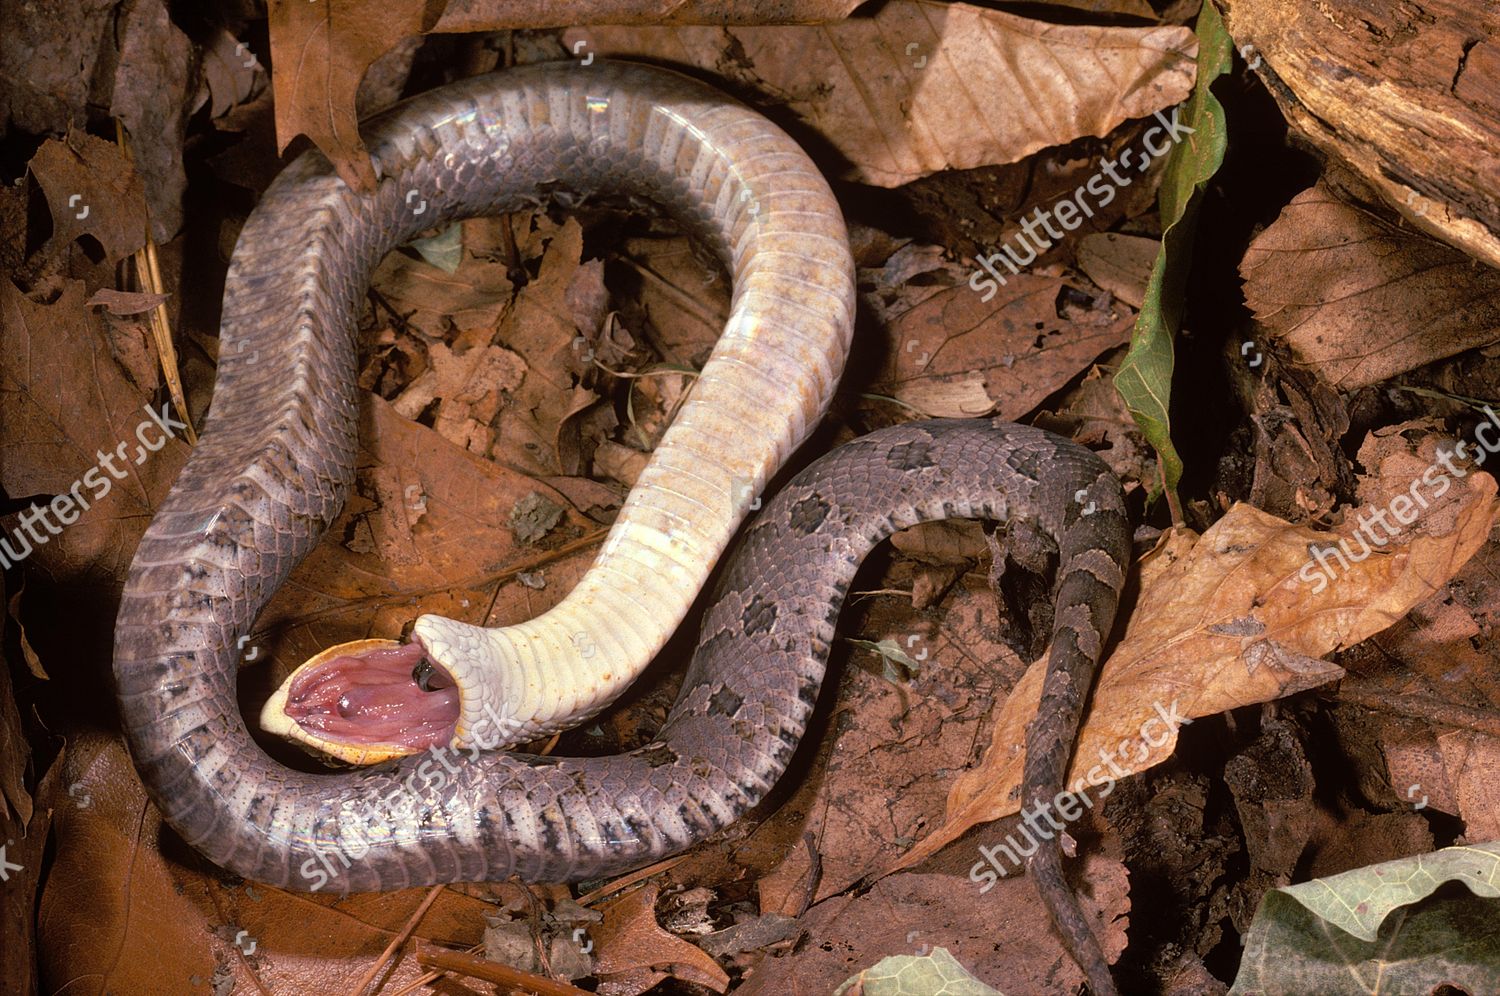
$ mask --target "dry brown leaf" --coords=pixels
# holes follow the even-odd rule
[[[266,73],[254,52],[244,43],[220,27],[215,30],[203,53],[203,71],[205,83],[211,101],[210,114],[212,118],[220,118],[237,105],[247,102],[264,83]]]
[[[428,890],[347,896],[293,893],[225,878],[178,840],[143,793],[121,743],[90,733],[71,745],[56,789],[47,802],[56,809],[57,858],[49,873],[37,922],[46,991],[57,992],[87,981],[91,990],[119,992],[194,992],[232,979],[236,992],[271,991],[278,993],[349,992]],[[415,936],[469,945],[480,940],[486,903],[446,889],[419,925]],[[408,959],[390,969],[385,982],[395,990],[417,978],[422,971]]]
[[[1326,381],[1345,391],[1383,380],[1427,363],[1500,340],[1500,271],[1479,265],[1457,250],[1396,226],[1338,199],[1324,183],[1298,195],[1249,247],[1240,266],[1247,301],[1258,321],[1289,346],[1298,361],[1317,370]]]
[[[119,7],[118,19],[108,34],[118,39],[119,50],[110,97],[110,111],[121,122],[130,139],[135,169],[143,178],[153,237],[159,245],[168,242],[183,224],[183,199],[188,182],[182,156],[197,83],[196,49],[185,34],[173,23],[166,0],[134,0]]]
[[[1431,808],[1461,817],[1473,839],[1500,837],[1500,786],[1492,775],[1500,763],[1500,723],[1492,719],[1500,707],[1500,682],[1483,642],[1494,626],[1500,542],[1491,542],[1447,585],[1380,638],[1372,652],[1350,661],[1351,676],[1339,693],[1352,704],[1336,709],[1335,719],[1350,754],[1361,759],[1362,789],[1368,797],[1393,806]],[[1357,458],[1376,472],[1361,482],[1361,494],[1369,504],[1388,507],[1405,483],[1432,466],[1442,437],[1428,434],[1415,446],[1405,438],[1404,426],[1368,436]]]
[[[652,881],[604,907],[604,920],[594,931],[598,938],[598,974],[604,979],[629,973],[653,973],[662,970],[683,981],[700,985],[720,994],[727,991],[730,979],[713,958],[694,945],[661,929],[655,918],[655,905],[660,887]]]
[[[297,0],[271,0],[269,14],[278,152],[284,152],[294,137],[305,133],[329,158],[346,184],[359,191],[372,191],[376,181],[369,155],[357,129],[356,99],[359,85],[370,65],[402,39],[431,30],[446,5],[446,0],[383,0],[360,3],[328,2],[311,4]]]
[[[111,315],[126,316],[139,314],[149,311],[168,299],[169,294],[161,293],[120,291],[112,288],[102,288],[94,292],[85,303],[89,307],[104,307]]]
[[[763,960],[736,993],[742,996],[827,996],[858,967],[870,965],[887,956],[924,953],[938,946],[948,949],[974,976],[1006,993],[1073,992],[1084,977],[1063,949],[1029,876],[1010,877],[984,893],[964,878],[951,874],[906,873],[878,881],[871,889],[852,897],[839,896],[813,906],[799,921],[807,936],[789,956]],[[1116,912],[1129,907],[1127,871],[1117,855],[1091,850],[1081,863],[1089,887],[1082,902],[1107,951],[1113,957],[1124,949],[1126,920]],[[1112,841],[1108,849],[1118,852],[1118,843]]]
[[[510,304],[515,292],[504,263],[476,256],[470,247],[484,227],[505,223],[502,218],[464,224],[464,240],[466,247],[458,269],[451,274],[422,260],[400,252],[389,253],[377,268],[372,283],[407,326],[432,339],[444,339],[453,330],[495,329]]]
[[[3,786],[11,804],[24,807],[24,813],[0,805],[0,915],[6,919],[0,926],[0,942],[7,956],[0,959],[0,986],[8,993],[27,994],[37,991],[33,985],[35,966],[37,897],[46,865],[53,813],[47,802],[57,791],[59,765],[54,763],[36,787],[36,806],[21,784]],[[19,777],[31,758],[21,733],[8,669],[0,667],[0,696],[0,743],[6,751],[0,777],[9,782],[13,764]]]
[[[1013,276],[989,303],[964,284],[931,296],[890,322],[891,363],[882,381],[895,386],[884,388],[901,401],[936,417],[977,417],[994,413],[1010,419],[1020,418],[1079,374],[1095,357],[1128,340],[1134,319],[1127,314],[1111,318],[1108,312],[1090,313],[1088,322],[1060,319],[1055,301],[1066,282],[1056,278],[1025,274]]]
[[[722,332],[729,313],[729,282],[716,266],[693,254],[686,236],[663,239],[628,239],[619,255],[640,275],[639,308],[649,321],[653,335],[651,340],[665,362],[700,368]]]
[[[496,440],[490,452],[492,458],[536,475],[575,474],[581,469],[576,439],[565,438],[569,418],[595,402],[598,395],[576,383],[574,369],[583,362],[573,343],[585,332],[575,325],[570,299],[591,294],[577,289],[575,281],[602,287],[602,269],[581,266],[582,228],[570,217],[550,240],[537,277],[521,290],[512,309],[506,313],[496,338],[524,358],[527,368],[524,380],[499,415]]]
[[[1111,232],[1086,234],[1079,242],[1077,254],[1078,267],[1097,285],[1134,308],[1141,309],[1144,300],[1146,287],[1160,249],[1160,240]]]
[[[1497,513],[1494,478],[1476,473],[1457,484],[1435,519],[1450,511],[1456,519],[1430,533],[1416,530],[1321,584],[1314,554],[1354,532],[1355,514],[1337,535],[1294,526],[1239,503],[1200,538],[1185,528],[1168,534],[1141,566],[1140,592],[1122,639],[1101,670],[1070,775],[1070,785],[1106,783],[1161,763],[1175,750],[1177,731],[1169,717],[1197,718],[1303,691],[1342,676],[1342,669],[1318,658],[1384,630],[1448,581],[1486,540]],[[989,752],[981,764],[958,779],[949,796],[947,823],[915,847],[890,870],[914,866],[975,825],[1017,812],[1025,730],[1037,707],[1046,659],[1035,662],[1013,690],[998,718]]]
[[[606,56],[648,59],[697,67],[785,104],[800,124],[827,140],[848,164],[838,177],[892,188],[937,171],[1014,162],[1047,147],[1108,133],[1125,120],[1146,116],[1186,99],[1195,75],[1196,39],[1187,27],[1122,28],[1054,25],[969,5],[893,0],[867,15],[820,27],[576,27],[563,34],[566,46]]]
[[[29,517],[31,537],[16,517],[0,533],[16,552],[18,542],[30,548],[29,561],[57,578],[123,580],[136,543],[185,460],[188,449],[180,430],[164,440],[163,405],[147,403],[151,392],[135,385],[114,358],[95,317],[85,306],[82,282],[66,281],[61,296],[51,304],[36,304],[4,280],[0,280],[0,391],[5,399],[6,417],[0,421],[0,483],[10,495],[75,495],[66,502],[56,498],[43,521]],[[159,445],[149,453],[142,444]]]
[[[50,251],[55,251],[85,233],[97,239],[110,262],[117,261],[144,245],[147,232],[146,202],[142,181],[118,146],[83,132],[70,130],[65,141],[48,139],[28,164],[46,196],[53,223],[53,235],[49,241]]]
[[[632,24],[687,24],[794,23],[808,24],[841,19],[864,0],[674,0],[670,4],[655,0],[451,0],[434,30],[440,32],[464,32],[519,28],[565,27],[585,23]]]

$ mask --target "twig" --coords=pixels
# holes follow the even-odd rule
[[[392,939],[380,956],[370,967],[351,992],[351,996],[361,996],[395,951],[410,937],[422,918],[445,887],[444,885],[437,885],[432,888],[401,930]]]
[[[189,444],[196,445],[197,437],[187,408],[168,316],[164,301],[160,301],[150,312],[150,323],[164,378],[174,405],[185,425],[185,435]],[[165,294],[155,245],[148,221],[143,247],[132,255],[136,277],[141,290],[155,294]],[[134,163],[129,141],[120,121],[117,117],[114,122],[118,144],[128,163]]]
[[[578,898],[576,902],[581,906],[588,906],[599,899],[620,891],[636,883],[674,866],[685,859],[686,855],[678,855],[630,873]]]
[[[426,948],[419,946],[416,956],[418,963],[426,968],[446,971],[481,980],[522,989],[538,996],[593,996],[586,991],[573,986],[463,952],[437,948]]]

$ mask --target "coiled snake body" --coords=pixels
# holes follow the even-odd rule
[[[936,517],[1028,518],[1057,543],[1056,632],[1042,715],[1028,740],[1027,797],[1047,800],[1060,789],[1094,666],[1111,623],[1128,548],[1122,493],[1110,472],[1092,453],[1038,430],[988,421],[932,421],[883,429],[837,449],[791,481],[754,520],[722,578],[679,698],[654,742],[620,757],[574,759],[487,752],[440,773],[414,759],[344,774],[302,774],[271,761],[249,737],[235,698],[238,638],[339,513],[352,479],[356,445],[355,322],[372,267],[389,249],[444,220],[516,208],[543,188],[637,192],[662,204],[716,248],[735,277],[733,316],[686,409],[658,449],[570,611],[644,665],[679,622],[746,509],[736,489],[759,489],[822,415],[842,368],[853,318],[852,268],[838,209],[821,177],[790,140],[754,113],[681,76],[623,64],[539,66],[471,80],[412,99],[366,126],[380,187],[366,198],[349,192],[319,153],[306,153],[278,178],[244,228],[226,283],[218,380],[202,438],[136,551],[117,620],[114,672],[131,753],[150,796],[179,834],[216,863],[249,879],[294,889],[315,887],[307,869],[358,838],[360,857],[338,868],[338,889],[365,891],[519,876],[532,881],[576,880],[629,869],[685,848],[732,822],[764,796],[784,770],[814,709],[843,595],[866,552],[895,530]],[[594,713],[623,689],[594,682],[560,707],[530,704],[524,717],[546,728],[565,712]],[[1061,889],[1056,852],[1036,858]],[[413,217],[411,190],[431,207]]]

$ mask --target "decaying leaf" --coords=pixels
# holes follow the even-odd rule
[[[1286,523],[1239,503],[1200,538],[1185,528],[1172,531],[1141,565],[1140,593],[1120,642],[1101,670],[1070,774],[1071,786],[1103,786],[1164,761],[1175,747],[1178,726],[1192,719],[1306,690],[1342,676],[1342,669],[1318,658],[1386,629],[1453,576],[1486,540],[1497,513],[1495,480],[1481,473],[1450,484],[1454,494],[1433,506],[1436,521],[1449,520],[1429,533],[1421,525],[1371,554],[1361,535],[1373,509],[1351,511],[1339,533],[1323,533]],[[1017,811],[1025,729],[1037,708],[1045,659],[1035,662],[1013,690],[998,719],[989,751],[981,765],[959,777],[950,794],[947,822],[905,856],[895,868],[916,865],[973,826]]]
[[[1443,984],[1470,993],[1495,992],[1500,981],[1500,842],[1456,847],[1379,864],[1268,892],[1262,899],[1249,932],[1243,958],[1231,993],[1319,992],[1336,996],[1435,991]],[[1448,882],[1461,882],[1469,892],[1433,894]]]
[[[894,0],[865,15],[821,27],[576,27],[564,33],[564,43],[606,56],[663,60],[709,70],[784,103],[801,124],[827,140],[848,163],[841,178],[892,188],[939,170],[1014,162],[1038,150],[1087,135],[1103,136],[1127,119],[1147,116],[1186,98],[1193,81],[1193,34],[1182,27],[1124,28],[1049,24],[971,5]],[[725,59],[726,41],[736,57]]]
[[[850,994],[866,996],[1001,996],[1000,992],[974,978],[945,948],[938,947],[927,955],[917,956],[905,955],[888,957],[848,979],[834,991],[834,996]]]
[[[23,546],[28,559],[59,577],[124,579],[130,556],[156,505],[177,475],[188,449],[170,410],[147,402],[151,394],[134,384],[114,358],[94,315],[85,307],[82,282],[66,281],[61,296],[50,304],[38,304],[19,292],[8,280],[0,280],[0,394],[7,414],[0,421],[0,481],[9,495],[44,497],[9,522],[2,532],[14,554]]]
[[[604,910],[604,920],[594,931],[598,938],[597,973],[607,982],[613,976],[623,976],[642,981],[654,979],[649,985],[628,991],[642,992],[669,976],[700,985],[720,994],[727,991],[730,979],[712,958],[694,945],[663,930],[656,922],[654,909],[660,887],[653,881],[610,903]]]
[[[97,239],[110,261],[117,261],[145,244],[147,215],[145,197],[141,179],[118,146],[80,131],[70,131],[65,141],[53,139],[45,142],[28,165],[45,193],[53,224],[52,246],[59,247],[86,233]]]
[[[1263,326],[1289,347],[1297,361],[1312,367],[1325,381],[1345,391],[1387,379],[1427,363],[1500,340],[1500,271],[1477,265],[1460,251],[1389,223],[1340,199],[1322,183],[1298,195],[1249,247],[1241,264],[1246,300]]]
[[[1013,276],[990,302],[965,284],[939,291],[900,315],[892,315],[888,322],[893,348],[886,378],[896,399],[934,417],[978,417],[994,413],[1009,419],[1019,418],[1070,381],[1095,358],[1128,340],[1132,316],[1112,316],[1107,312],[1088,312],[1086,321],[1060,318],[1056,302],[1066,283],[1058,278],[1024,274]]]
[[[1159,240],[1110,232],[1086,234],[1078,243],[1077,264],[1091,280],[1137,310],[1143,306],[1146,289],[1160,245]]]

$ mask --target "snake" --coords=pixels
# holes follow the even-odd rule
[[[460,81],[417,95],[362,123],[377,181],[373,191],[354,191],[319,150],[302,153],[274,180],[242,227],[225,279],[213,400],[198,441],[135,551],[117,615],[113,660],[117,702],[130,755],[150,799],[183,840],[226,871],[272,886],[313,892],[332,879],[346,893],[472,881],[579,881],[631,870],[684,850],[733,823],[764,798],[788,766],[818,701],[841,606],[863,558],[893,532],[928,520],[965,517],[1028,524],[1056,553],[1053,636],[1039,717],[1028,731],[1023,793],[1036,802],[1061,791],[1091,681],[1111,628],[1130,548],[1124,496],[1110,468],[1092,451],[1040,429],[989,419],[911,421],[874,431],[835,448],[793,477],[740,529],[757,496],[826,413],[851,343],[856,287],[844,219],[825,179],[792,138],[759,114],[705,84],[662,68],[603,60],[525,66]],[[248,732],[235,695],[241,648],[262,608],[339,515],[354,478],[358,440],[357,323],[373,269],[382,256],[423,232],[465,217],[514,211],[561,196],[621,195],[660,207],[713,249],[733,279],[730,318],[686,401],[630,493],[589,571],[552,611],[498,631],[424,615],[412,632],[460,691],[451,744],[457,750],[497,708],[518,740],[598,712],[616,698],[683,620],[730,544],[677,700],[651,742],[616,756],[573,758],[474,749],[464,758],[407,757],[352,771],[302,771],[274,761]],[[1059,847],[1040,847],[1030,864],[1046,903],[1097,992],[1113,992],[1104,958],[1062,876]],[[498,679],[463,672],[485,653],[505,656]]]

